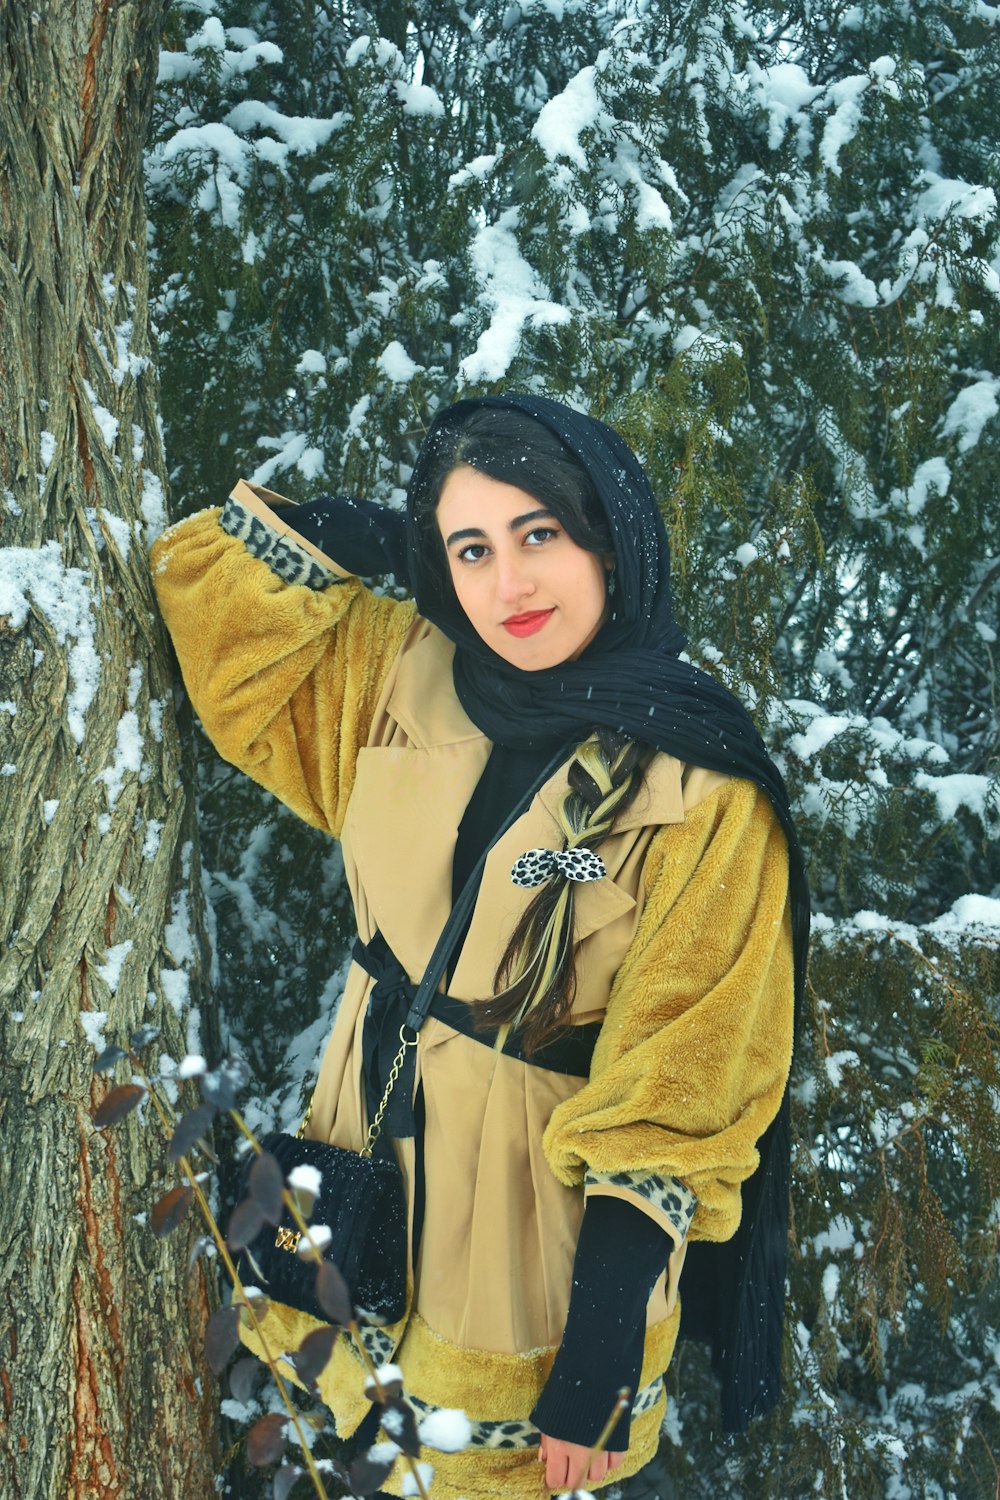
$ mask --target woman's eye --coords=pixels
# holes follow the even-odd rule
[[[558,531],[554,528],[546,526],[540,526],[534,528],[526,534],[524,539],[529,545],[537,546],[558,535]]]
[[[472,563],[480,561],[487,551],[485,544],[470,544],[461,549],[457,554],[459,561]]]

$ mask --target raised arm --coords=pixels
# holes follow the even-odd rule
[[[375,596],[315,548],[297,538],[270,503],[281,498],[240,483],[225,508],[202,511],[170,528],[154,545],[151,556],[154,584],[194,707],[218,752],[275,794],[307,822],[339,836],[353,782],[358,753],[368,740],[380,694],[416,612],[412,604]]]

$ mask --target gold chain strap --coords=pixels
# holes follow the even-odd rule
[[[374,1147],[381,1133],[381,1124],[393,1087],[400,1074],[407,1048],[418,1045],[416,1034],[411,1041],[404,1036],[405,1024],[399,1030],[401,1046],[393,1062],[383,1096],[369,1129],[365,1144],[360,1153],[364,1157],[370,1157]],[[296,1133],[296,1139],[303,1139],[313,1108],[312,1099]]]
[[[393,1087],[400,1074],[407,1049],[417,1045],[416,1033],[411,1041],[403,1035],[406,1027],[404,1022],[399,1031],[401,1046],[392,1064],[384,1093],[373,1120],[370,1125],[365,1145],[360,1153],[362,1157],[370,1157],[373,1149],[381,1133],[381,1124]]]

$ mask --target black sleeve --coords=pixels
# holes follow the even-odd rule
[[[281,511],[281,519],[306,540],[317,547],[348,572],[367,577],[392,573],[400,585],[408,587],[408,566],[406,546],[406,524],[404,515],[375,502],[348,496],[325,496],[298,506],[288,506]]]
[[[649,1215],[623,1199],[601,1195],[588,1199],[578,1241],[566,1328],[552,1371],[531,1416],[532,1423],[547,1436],[588,1446],[596,1441],[614,1406],[619,1388],[627,1386],[635,1398],[642,1364],[648,1298],[673,1249],[673,1240]],[[610,1451],[624,1451],[628,1447],[631,1413],[628,1408],[615,1426],[606,1447]]]

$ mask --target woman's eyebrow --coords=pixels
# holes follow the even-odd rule
[[[513,532],[527,523],[541,519],[553,519],[552,513],[543,508],[515,517],[508,522],[507,529]],[[445,546],[449,547],[456,541],[468,538],[485,538],[488,534],[480,528],[465,528],[451,533],[446,539]]]

